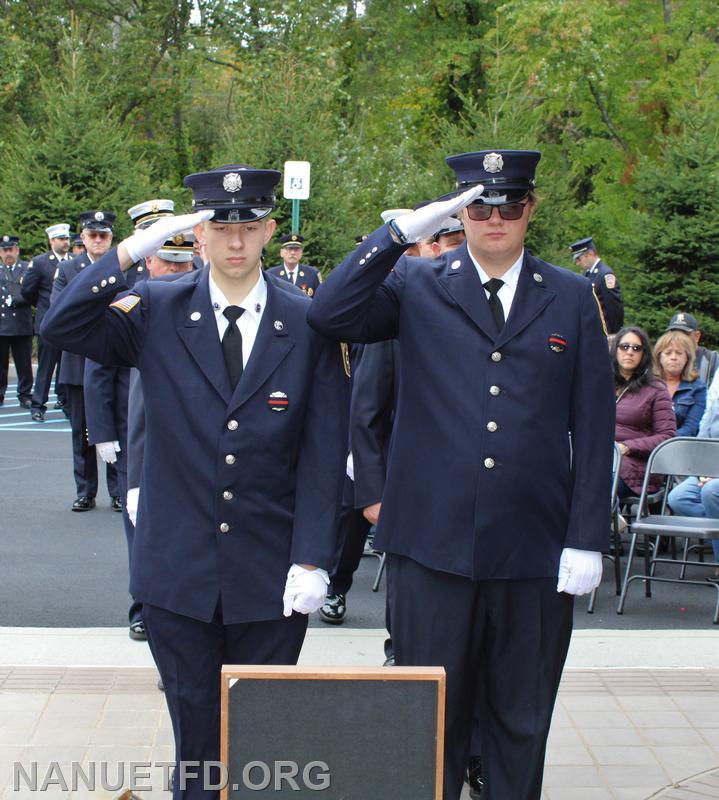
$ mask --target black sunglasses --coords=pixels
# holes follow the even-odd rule
[[[497,209],[500,216],[503,220],[516,220],[522,217],[524,209],[529,203],[515,202],[497,205],[493,205],[479,202],[470,204],[466,208],[468,217],[474,221],[487,221],[491,216],[493,209]]]
[[[644,348],[643,345],[639,344],[620,343],[617,348],[627,353],[630,349],[631,350],[636,353],[643,351]]]

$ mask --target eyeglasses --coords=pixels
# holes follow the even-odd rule
[[[482,203],[472,203],[466,207],[468,218],[474,221],[486,221],[491,217],[493,209],[497,209],[500,217],[504,220],[516,220],[522,217],[524,209],[528,203],[513,202],[499,205],[494,205]]]
[[[643,351],[644,349],[643,345],[637,344],[622,343],[618,345],[618,349],[627,352],[631,350],[636,353]]]

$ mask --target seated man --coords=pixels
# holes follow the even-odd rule
[[[688,478],[673,489],[669,494],[668,503],[674,513],[681,516],[714,518],[719,519],[719,478],[709,478],[700,476]],[[719,438],[719,403],[708,404],[698,434],[698,438]],[[719,564],[719,540],[711,540],[715,561]]]

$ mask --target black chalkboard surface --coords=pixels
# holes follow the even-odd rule
[[[257,800],[289,798],[296,800],[441,800],[444,723],[445,677],[443,668],[425,667],[358,668],[331,667],[225,666],[222,671],[222,760],[226,767],[226,785],[221,794],[222,800]]]

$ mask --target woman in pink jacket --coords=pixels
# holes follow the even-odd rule
[[[619,443],[623,456],[620,470],[619,497],[625,497],[640,494],[649,455],[658,444],[676,435],[676,420],[670,396],[664,383],[654,375],[652,349],[647,335],[640,327],[628,326],[619,331],[613,343],[612,354],[616,395],[616,416],[615,441]],[[661,479],[649,481],[649,491],[656,491],[661,485]]]

